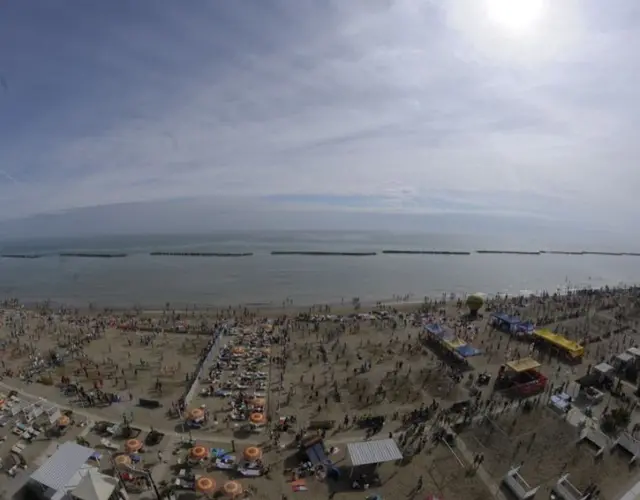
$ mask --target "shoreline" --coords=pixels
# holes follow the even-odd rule
[[[327,306],[331,309],[327,312],[320,310],[314,312],[321,314],[342,314],[355,312],[364,313],[375,309],[381,306],[399,309],[414,308],[424,303],[426,298],[432,301],[444,300],[445,303],[455,302],[459,299],[464,300],[470,295],[481,295],[487,300],[503,297],[538,297],[544,294],[566,296],[571,292],[598,291],[608,288],[613,291],[623,290],[640,286],[639,284],[630,284],[603,285],[598,287],[565,287],[556,291],[544,290],[538,290],[534,292],[513,294],[479,292],[458,294],[451,292],[424,295],[421,300],[416,300],[416,294],[409,294],[408,300],[400,300],[396,297],[384,299],[363,301],[359,302],[359,307],[356,312],[351,300],[308,303],[283,302],[279,303],[272,302],[227,304],[220,305],[210,304],[187,304],[177,303],[168,309],[159,304],[139,305],[133,304],[129,307],[121,307],[102,304],[93,304],[92,309],[88,304],[81,306],[75,306],[51,300],[47,303],[49,308],[61,308],[77,310],[80,314],[103,314],[106,309],[111,313],[129,313],[136,310],[141,314],[161,314],[169,310],[180,312],[214,313],[227,310],[244,309],[263,312],[270,316],[285,314],[296,314],[309,311],[315,308]],[[27,301],[23,302],[17,299],[22,308],[32,311],[42,307],[48,301]],[[0,304],[0,308],[11,308]]]

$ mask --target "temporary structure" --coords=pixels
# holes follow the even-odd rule
[[[96,469],[92,467],[83,478],[80,483],[72,492],[73,497],[82,500],[108,500],[112,495],[118,484],[118,480],[112,477],[102,474]]]

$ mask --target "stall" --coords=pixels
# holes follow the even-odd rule
[[[584,347],[574,341],[568,339],[561,335],[546,329],[535,329],[533,335],[537,344],[557,350],[561,356],[569,361],[576,362],[580,362],[584,355]]]
[[[501,366],[494,385],[494,391],[504,391],[511,397],[515,397],[524,398],[534,396],[544,391],[546,387],[548,380],[545,376],[538,371],[540,363],[533,359],[528,357],[506,363],[505,365]]]
[[[504,477],[503,482],[507,487],[515,496],[519,500],[526,500],[534,497],[540,487],[532,488],[519,473],[521,466],[517,466],[510,469]]]
[[[519,317],[500,312],[496,312],[491,314],[490,322],[493,327],[501,331],[517,337],[531,336],[535,329],[534,325],[529,321],[522,321]]]

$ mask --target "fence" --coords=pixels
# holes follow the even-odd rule
[[[207,354],[200,362],[197,368],[196,374],[189,389],[184,398],[184,402],[185,406],[189,406],[192,400],[195,396],[199,388],[199,382],[204,374],[206,369],[217,356],[221,341],[222,334],[219,330],[213,333],[215,339]]]

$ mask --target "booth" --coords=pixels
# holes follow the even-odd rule
[[[501,331],[517,337],[531,336],[535,329],[534,325],[529,321],[523,321],[518,317],[499,312],[491,314],[490,322],[493,327]]]
[[[552,500],[588,500],[592,496],[588,493],[586,494],[582,492],[569,481],[569,474],[567,473],[560,477],[560,478],[553,487],[551,496]]]
[[[532,488],[519,473],[521,466],[517,466],[510,469],[504,477],[503,479],[503,483],[515,496],[519,500],[525,500],[533,498],[540,487]]]
[[[631,456],[629,463],[629,465],[633,465],[640,456],[640,441],[634,438],[631,434],[627,432],[622,432],[618,438],[612,443],[612,449],[619,447],[628,452]]]
[[[547,377],[540,373],[537,369],[542,365],[532,358],[528,357],[517,360],[511,361],[500,367],[499,373],[494,385],[494,391],[505,391],[511,397],[519,397],[524,398],[537,395],[545,390],[548,381]]]
[[[536,329],[533,333],[534,338],[536,339],[537,343],[555,349],[566,359],[573,362],[580,362],[584,355],[584,347],[577,343],[547,329]]]

